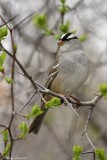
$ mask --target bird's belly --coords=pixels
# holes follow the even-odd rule
[[[81,77],[80,79],[78,74],[74,74],[76,75],[64,75],[62,78],[63,83],[61,83],[60,88],[61,92],[65,93],[69,91],[70,94],[72,94],[76,92],[76,91],[79,87],[81,83]]]
[[[59,74],[58,75],[53,82],[52,86],[52,90],[57,93],[66,94],[68,91],[70,95],[76,92],[82,85],[86,79],[87,77],[87,75],[83,69],[82,68],[82,72],[80,68],[78,69],[80,70],[75,70],[77,71],[72,74],[66,74],[68,73],[62,74],[61,73]]]

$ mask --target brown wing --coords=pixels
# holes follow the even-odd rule
[[[45,87],[49,89],[54,79],[57,75],[58,73],[58,68],[57,70],[58,66],[58,60],[55,60],[53,64],[50,68],[49,75],[47,81],[45,85]],[[47,102],[49,100],[51,96],[48,95],[47,97],[46,94],[41,95],[44,97]],[[41,108],[44,109],[44,105],[43,104]],[[44,103],[45,102],[41,103],[44,104]]]
[[[58,73],[58,68],[57,70],[58,66],[58,60],[55,60],[52,66],[51,67],[50,72],[49,70],[49,75],[47,81],[45,85],[46,88],[50,88],[50,86],[52,82],[57,75]]]

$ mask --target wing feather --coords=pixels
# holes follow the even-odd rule
[[[57,75],[58,73],[58,60],[55,60],[52,66],[51,67],[50,72],[49,70],[49,75],[47,81],[45,85],[46,88],[50,88],[52,82]]]

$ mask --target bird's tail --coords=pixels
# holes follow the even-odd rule
[[[33,122],[31,124],[29,129],[29,133],[31,133],[31,132],[35,134],[37,134],[39,131],[45,116],[48,110],[49,109],[45,109],[43,113],[40,115],[34,118]]]

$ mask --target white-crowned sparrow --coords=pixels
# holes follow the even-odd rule
[[[73,34],[71,33],[67,33],[63,35],[62,35],[58,43],[59,47],[60,45],[60,50],[56,61],[54,63],[50,71],[48,79],[46,85],[46,87],[53,91],[57,93],[64,94],[66,94],[68,91],[69,96],[76,92],[83,84],[87,78],[87,77],[89,73],[89,62],[86,53],[85,53],[81,44],[77,37]],[[37,134],[39,130],[43,120],[48,110],[49,109],[45,109],[44,104],[44,102],[42,102],[41,109],[44,110],[43,114],[42,114],[35,118],[31,124],[29,129],[29,133],[33,132],[33,133]],[[45,95],[44,99],[49,100],[51,96]]]

